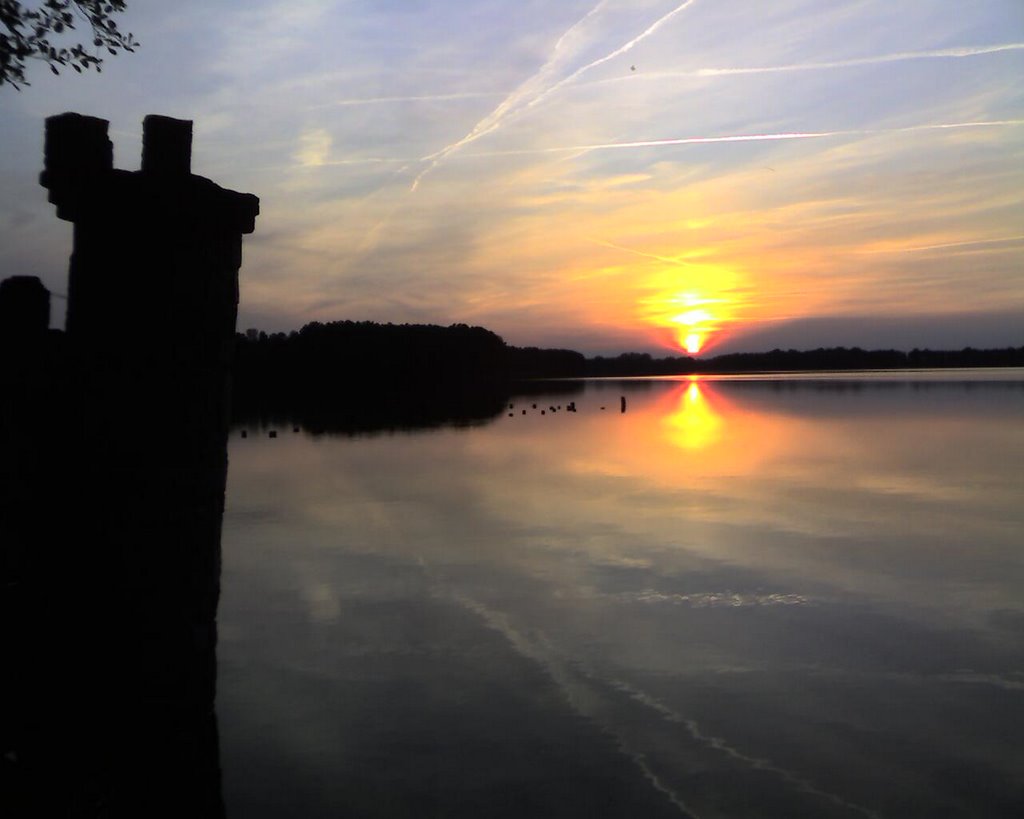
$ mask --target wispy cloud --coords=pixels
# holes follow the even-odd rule
[[[318,167],[327,164],[333,140],[329,132],[324,129],[315,129],[301,135],[299,141],[299,147],[293,157],[304,167]]]

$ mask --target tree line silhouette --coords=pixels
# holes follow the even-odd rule
[[[237,336],[237,351],[234,363],[234,399],[241,412],[285,410],[288,406],[315,405],[356,415],[360,404],[383,404],[412,399],[422,407],[442,404],[449,398],[487,397],[500,402],[513,382],[538,379],[685,375],[694,374],[986,367],[1024,367],[1024,347],[981,350],[968,347],[961,350],[866,350],[859,347],[834,347],[805,350],[729,353],[708,358],[685,356],[658,357],[635,352],[589,358],[574,350],[511,346],[493,331],[465,325],[397,325],[345,320],[326,322],[313,321],[297,332],[268,334],[251,331]]]
[[[587,357],[573,350],[511,346],[491,330],[469,325],[381,324],[365,320],[309,323],[297,331],[268,333],[251,330],[236,336],[233,401],[236,423],[294,422],[311,431],[364,431],[485,422],[499,414],[510,395],[528,392],[527,381],[555,379],[792,371],[829,371],[920,368],[1024,366],[1024,347],[988,350],[931,351],[868,350],[844,347],[726,354],[704,359],[687,356],[654,357],[646,353],[626,353],[613,357]]]
[[[916,349],[907,352],[891,349],[878,350],[838,347],[800,351],[793,349],[753,353],[729,353],[705,359],[696,359],[688,356],[656,358],[644,353],[626,353],[612,358],[598,357],[587,359],[583,374],[590,377],[806,371],[825,371],[1024,366],[1024,346],[1018,348],[942,350]]]
[[[236,335],[233,395],[234,417],[237,422],[295,421],[311,431],[344,430],[350,432],[437,425],[452,422],[470,423],[495,416],[506,399],[508,379],[504,341],[490,330],[459,324],[450,326],[377,324],[373,322],[338,321],[327,323],[313,322],[292,333],[250,333]]]

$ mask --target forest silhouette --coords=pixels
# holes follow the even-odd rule
[[[443,327],[435,325],[339,321],[327,323],[314,322],[289,333],[248,332],[236,336],[233,395],[233,420],[241,425],[292,421],[313,432],[336,431],[354,432],[480,422],[496,416],[511,396],[531,394],[530,381],[595,377],[627,377],[801,371],[840,371],[970,367],[1024,366],[1024,347],[989,350],[932,351],[866,350],[859,348],[823,348],[807,351],[779,350],[757,353],[733,353],[702,359],[687,356],[658,358],[646,353],[626,353],[613,357],[587,357],[573,350],[512,346],[491,330],[459,324]]]

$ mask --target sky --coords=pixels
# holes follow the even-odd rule
[[[659,355],[828,346],[961,348],[1024,345],[1024,7],[1022,0],[774,0],[770,3],[745,0],[279,0],[130,0],[118,24],[142,43],[135,53],[106,58],[101,74],[51,76],[44,63],[30,65],[28,89],[0,88],[0,275],[37,274],[58,297],[65,293],[72,227],[58,220],[38,183],[45,117],[68,110],[109,119],[116,167],[139,168],[142,117],[153,113],[194,120],[193,172],[262,200],[255,233],[244,240],[239,328],[290,331],[312,321],[352,320],[483,325],[518,346],[569,347],[592,355],[641,350]],[[53,302],[58,326],[64,301]]]

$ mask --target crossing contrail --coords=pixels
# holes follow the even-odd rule
[[[533,75],[523,82],[514,90],[493,110],[477,123],[467,135],[422,159],[430,163],[414,178],[409,191],[415,191],[424,177],[452,153],[497,129],[508,115],[525,100],[535,96],[550,83],[550,76],[558,66],[567,56],[564,52],[567,44],[578,30],[605,7],[607,0],[601,0],[590,11],[563,33],[556,43],[549,58]]]
[[[547,89],[530,102],[526,107],[531,108],[567,84],[575,80],[584,73],[629,51],[645,39],[653,34],[672,18],[689,8],[697,0],[687,0],[657,20],[641,33],[625,44],[612,52],[578,69],[573,73]]]
[[[864,66],[915,60],[961,58],[980,56],[1003,52],[1024,50],[1024,43],[1004,43],[974,47],[956,47],[919,51],[900,52],[845,60],[748,67],[708,67],[676,72],[648,72],[596,81],[606,83],[686,77],[710,77],[812,71]],[[476,91],[427,94],[345,98],[312,106],[310,110],[325,108],[374,105],[414,102],[441,102],[504,96],[500,91]],[[545,97],[584,72],[621,54],[635,45],[639,37],[612,53],[589,64],[542,93]],[[576,27],[561,36],[554,50],[560,50],[563,41]],[[586,16],[591,16],[604,4],[600,4]],[[660,26],[665,17],[653,25]],[[529,102],[530,107],[541,99]],[[513,95],[504,94],[506,100]],[[674,15],[681,8],[668,14]]]
[[[533,75],[508,96],[502,103],[483,119],[465,136],[423,159],[430,163],[415,177],[409,191],[415,191],[424,177],[454,152],[496,130],[509,117],[532,108],[560,89],[586,72],[627,52],[654,33],[670,20],[691,6],[697,0],[686,0],[653,22],[643,31],[615,50],[582,66],[560,80],[552,81],[555,71],[571,54],[563,54],[566,45],[582,26],[606,6],[608,0],[602,0],[559,38],[548,61]]]

